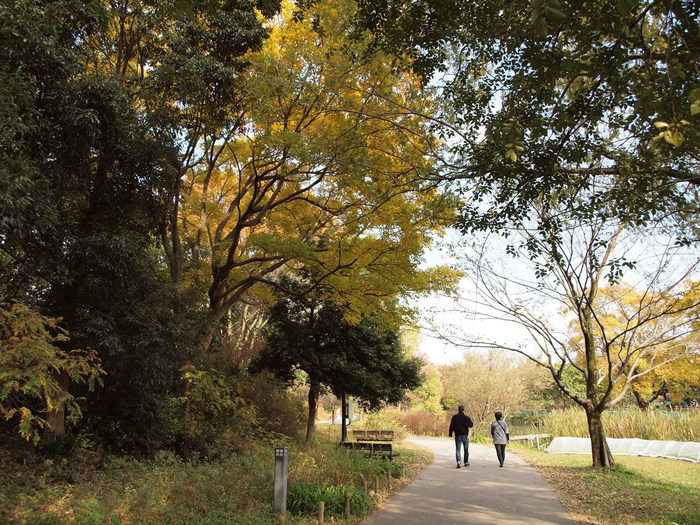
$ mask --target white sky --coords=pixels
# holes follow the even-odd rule
[[[505,321],[478,319],[463,313],[445,310],[450,308],[451,300],[435,296],[420,299],[420,307],[422,316],[421,323],[428,325],[432,321],[438,330],[451,331],[457,331],[462,338],[467,339],[486,341],[496,341],[505,345],[515,346],[527,338],[527,334],[523,328],[511,322]],[[431,362],[437,365],[451,364],[461,361],[466,348],[453,345],[432,335],[431,329],[425,328],[421,330],[421,339],[419,345],[419,353]]]
[[[439,330],[447,332],[457,330],[463,338],[469,338],[475,340],[490,340],[514,346],[527,335],[524,328],[507,321],[478,319],[471,315],[456,311],[453,299],[436,294],[418,299],[418,306],[421,317],[420,324],[428,326],[432,323]],[[419,354],[438,366],[460,362],[466,349],[453,345],[433,335],[431,329],[425,328],[420,331]],[[446,244],[455,242],[461,237],[459,233],[453,231],[448,233],[442,241],[428,251],[425,257],[425,266],[430,266],[456,264],[454,257],[450,254]],[[460,284],[460,296],[468,297],[471,285],[466,277]]]
[[[479,318],[477,314],[467,312],[474,308],[474,302],[469,299],[476,295],[469,279],[465,277],[460,284],[459,295],[464,298],[461,302],[461,313],[456,306],[453,299],[435,294],[418,300],[418,307],[421,318],[420,323],[426,327],[434,326],[437,330],[456,334],[460,340],[488,341],[511,347],[534,342],[526,329],[510,321]],[[433,336],[429,328],[422,328],[419,346],[419,353],[436,365],[450,364],[461,361],[466,348],[457,346]],[[644,279],[641,273],[645,266],[646,258],[653,268],[658,265],[659,258],[655,247],[647,243],[642,243],[637,249],[637,255],[631,257],[639,262],[639,267],[626,273],[625,280],[635,285],[643,283]],[[451,232],[440,243],[427,252],[425,259],[425,266],[458,264],[445,245],[459,241],[459,233]],[[669,262],[669,275],[674,279],[698,260],[698,248],[689,248],[687,252],[679,251]],[[551,311],[547,303],[540,306],[552,322],[557,317],[561,320],[560,329],[565,331],[567,322],[559,313],[559,306],[552,302]],[[696,269],[693,277],[700,278]]]

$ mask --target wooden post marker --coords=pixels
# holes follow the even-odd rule
[[[344,495],[345,497],[345,515],[346,519],[350,518],[351,513],[350,508],[350,495],[348,491],[346,490]]]
[[[318,525],[323,525],[324,523],[325,506],[325,502],[320,500],[319,504],[318,517]]]

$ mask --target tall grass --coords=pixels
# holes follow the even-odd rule
[[[173,458],[158,462],[142,462],[126,458],[105,459],[72,466],[76,473],[75,481],[69,482],[55,467],[37,457],[31,465],[22,464],[0,447],[0,522],[32,525],[95,524],[143,525],[167,523],[196,523],[200,525],[271,525],[278,522],[273,510],[274,444],[250,441],[247,448],[213,460],[184,462]],[[315,513],[319,501],[325,501],[328,514],[338,517],[344,512],[344,493],[348,490],[352,514],[358,516],[368,513],[369,507],[388,495],[387,478],[391,475],[394,490],[430,462],[430,454],[408,444],[400,444],[401,456],[395,461],[367,458],[359,451],[339,447],[340,436],[338,427],[331,429],[319,429],[318,438],[309,444],[291,440],[281,443],[289,447],[289,478],[288,509],[303,515],[290,517],[290,525],[310,522],[308,514]],[[373,494],[377,480],[381,480],[381,488]]]
[[[119,459],[111,461],[101,470],[85,472],[86,481],[74,484],[58,483],[39,483],[22,494],[16,494],[13,508],[3,510],[8,522],[29,524],[40,523],[57,525],[67,523],[90,524],[114,523],[124,524],[197,523],[205,524],[224,523],[232,525],[262,525],[276,523],[272,508],[273,464],[270,459],[247,452],[225,460],[205,463],[170,461],[154,464]]]
[[[645,412],[635,408],[620,410],[609,410],[603,413],[603,425],[607,437],[616,438],[635,438],[651,440],[678,441],[700,441],[700,410],[670,411],[655,410]],[[579,408],[570,408],[546,413],[537,413],[536,417],[523,419],[514,418],[508,421],[512,435],[540,434],[545,433],[554,436],[589,437],[585,412]],[[451,413],[437,415],[425,412],[410,411],[412,412],[384,412],[367,421],[372,428],[392,429],[424,436],[447,436]],[[474,441],[490,442],[490,422],[476,422],[471,434]]]
[[[603,425],[607,437],[614,438],[636,438],[650,440],[677,441],[700,441],[700,410],[689,410],[680,412],[672,411],[650,411],[646,412],[636,409],[610,410],[603,413]],[[543,417],[542,431],[556,436],[589,437],[585,412],[580,409],[571,408],[564,410],[554,411]]]
[[[397,427],[405,434],[407,431],[413,434],[423,436],[444,437],[448,435],[451,418],[455,412],[445,412],[441,414],[419,411],[410,411],[408,412],[397,412],[393,413],[393,424]],[[473,442],[491,443],[490,428],[490,421],[474,421],[474,426],[469,433]],[[385,426],[381,428],[394,429],[388,426],[392,421],[387,421],[387,417],[383,416]],[[533,433],[532,429],[521,433]],[[375,427],[378,428],[375,421]]]

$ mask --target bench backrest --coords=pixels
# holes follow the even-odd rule
[[[376,441],[392,441],[394,438],[394,431],[388,430],[353,430],[353,436],[355,440]]]

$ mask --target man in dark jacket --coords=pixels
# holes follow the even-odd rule
[[[469,438],[468,440],[469,428],[473,428],[473,422],[470,417],[466,416],[464,413],[465,407],[461,405],[458,408],[458,413],[452,417],[449,429],[449,438],[454,434],[455,438],[456,452],[457,468],[461,468],[462,454],[462,446],[464,449],[464,466],[469,467]]]

